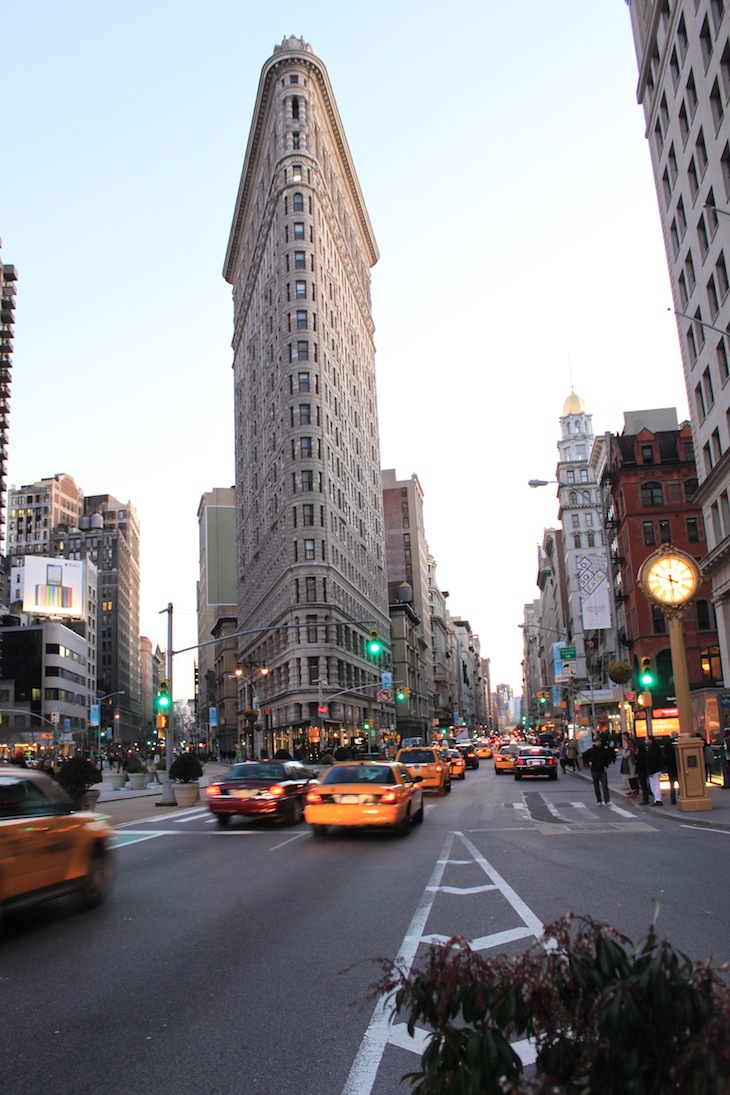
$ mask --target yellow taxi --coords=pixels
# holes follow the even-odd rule
[[[305,819],[317,837],[325,836],[330,825],[361,828],[387,828],[405,836],[413,825],[422,823],[424,816],[423,796],[420,779],[414,778],[402,764],[391,762],[350,760],[334,763],[317,783],[307,791],[304,810]]]
[[[521,746],[518,743],[510,742],[499,746],[494,753],[494,768],[496,774],[501,774],[505,772],[514,773],[515,763],[515,758]]]
[[[396,756],[396,761],[404,765],[413,777],[420,777],[423,790],[435,790],[440,796],[451,792],[451,775],[450,766],[439,749],[433,746],[414,746],[400,749]]]
[[[484,740],[476,742],[475,746],[478,759],[490,759],[493,754],[493,748],[491,742]]]
[[[451,777],[461,780],[465,779],[466,762],[464,757],[458,749],[449,749],[442,750],[445,761],[448,763]]]
[[[107,818],[90,812],[75,811],[73,801],[57,783],[40,771],[0,766],[0,915],[17,908],[73,893],[83,908],[91,908],[100,902],[111,881],[110,845],[112,829]]]

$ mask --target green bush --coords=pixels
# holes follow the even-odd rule
[[[175,758],[170,767],[170,779],[176,782],[185,783],[189,783],[193,782],[201,777],[203,773],[203,768],[199,760],[194,754],[188,753],[182,753]]]
[[[417,1095],[675,1095],[723,1095],[730,1090],[730,989],[722,974],[708,963],[695,963],[657,937],[653,924],[646,938],[636,945],[607,925],[569,915],[546,927],[545,938],[516,959],[474,953],[466,941],[455,938],[445,945],[432,945],[421,967],[406,974],[386,959],[381,962],[385,977],[375,988],[388,994],[394,1017],[405,1013],[410,1034],[418,1024],[431,1031],[419,1071],[404,1075]],[[537,1054],[534,1075],[524,1076],[522,1062],[509,1043],[519,1038],[534,1038]]]
[[[79,755],[70,758],[62,762],[58,770],[56,777],[58,783],[75,802],[79,803],[84,797],[88,788],[94,784],[101,782],[102,775],[99,769],[89,760]]]

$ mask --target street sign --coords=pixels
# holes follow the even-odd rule
[[[323,704],[322,704],[317,707],[318,714],[325,715],[328,713],[328,706]]]
[[[563,662],[576,660],[576,646],[564,646],[559,648],[559,652],[560,658]]]
[[[636,702],[637,697],[637,693],[634,691],[624,691],[624,697],[625,701],[630,702]]]
[[[382,688],[377,694],[377,698],[378,702],[391,702],[393,695],[391,689],[387,688]]]

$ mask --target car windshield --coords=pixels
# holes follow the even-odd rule
[[[229,779],[276,780],[286,779],[286,770],[282,765],[270,763],[243,762],[245,763],[234,764],[225,778]]]
[[[390,766],[384,765],[350,764],[336,765],[329,770],[320,782],[324,784],[343,783],[364,783],[395,784],[396,780],[394,773]]]
[[[415,748],[402,751],[398,758],[401,763],[406,764],[424,764],[433,763],[434,755],[433,751],[428,749],[416,749]]]

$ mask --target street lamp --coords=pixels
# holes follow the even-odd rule
[[[560,484],[559,480],[530,479],[528,482],[528,486],[533,489],[545,486],[551,484]]]

